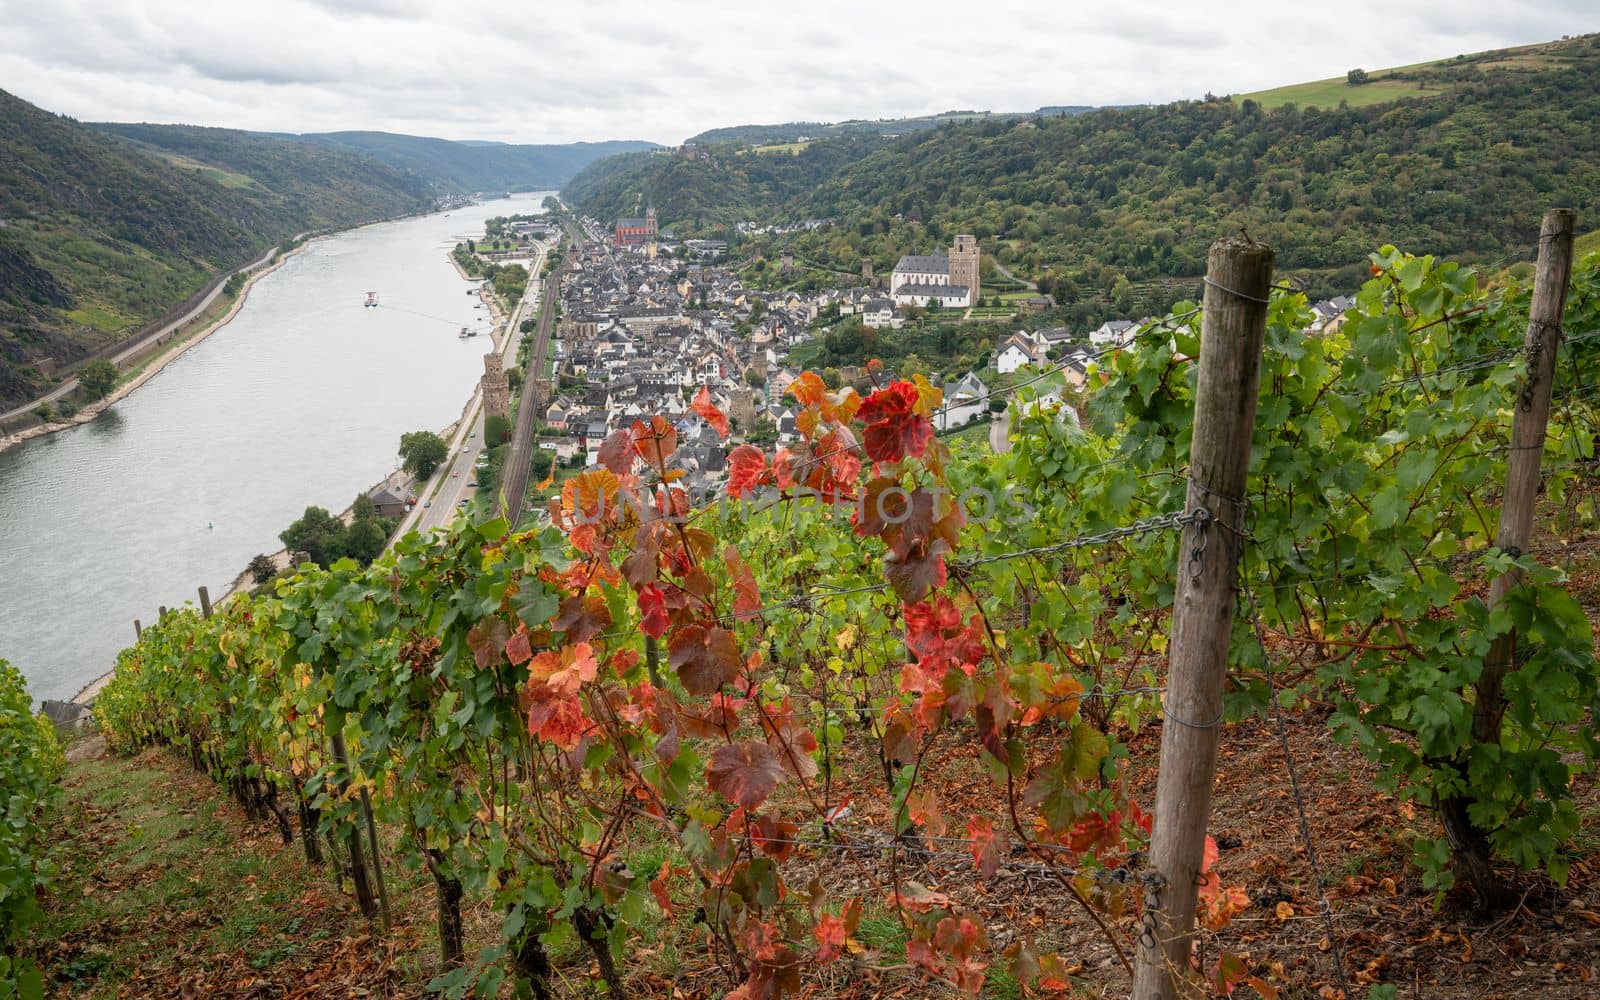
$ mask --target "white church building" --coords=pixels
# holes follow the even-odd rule
[[[975,237],[970,235],[957,235],[948,255],[903,255],[891,273],[890,294],[895,304],[924,306],[935,304],[945,308],[969,308],[978,301],[980,289],[979,252]]]

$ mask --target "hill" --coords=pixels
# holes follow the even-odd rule
[[[46,111],[0,90],[0,406],[25,402],[48,384],[33,362],[46,358],[68,364],[115,343],[198,291],[214,276],[259,256],[263,249],[305,230],[345,226],[422,209],[431,202],[427,184],[367,158],[315,144],[280,141],[226,130],[188,130],[183,144],[158,127],[134,127],[116,136]],[[131,139],[169,142],[161,150]]]
[[[923,116],[869,120],[856,119],[833,123],[811,122],[795,122],[773,125],[745,125],[711,129],[685,140],[686,145],[709,146],[727,143],[743,145],[767,145],[855,135],[869,135],[889,138],[937,127],[946,123],[1020,118],[1046,114],[1054,115],[1083,113],[1094,109],[1088,106],[1053,106],[1033,112],[1003,112],[956,110]]]
[[[860,133],[800,144],[774,155],[729,144],[712,147],[685,146],[675,151],[660,150],[603,159],[587,167],[563,188],[563,198],[600,219],[635,214],[653,202],[665,226],[699,230],[728,227],[742,220],[791,213],[807,193],[870,153],[885,148],[890,140],[876,134]]]
[[[653,143],[629,140],[546,145],[521,145],[487,142],[465,142],[370,131],[349,131],[304,134],[297,138],[364,154],[399,170],[410,171],[449,193],[461,193],[512,190],[557,189],[590,163],[603,157],[655,148]]]
[[[1449,93],[1399,102],[1318,109],[1223,99],[1053,117],[950,123],[888,141],[860,156],[832,155],[832,173],[759,188],[737,184],[744,165],[787,158],[708,154],[712,169],[686,170],[665,156],[622,171],[602,160],[568,185],[572,203],[603,218],[638,192],[653,196],[665,220],[691,220],[664,209],[716,196],[746,197],[741,216],[771,220],[827,217],[835,225],[783,239],[803,258],[850,273],[864,254],[884,270],[903,252],[928,252],[959,232],[977,233],[986,252],[1055,294],[1071,323],[1155,312],[1194,291],[1194,267],[1214,234],[1242,228],[1280,248],[1279,266],[1311,281],[1314,292],[1345,291],[1358,285],[1366,253],[1387,241],[1481,261],[1530,255],[1539,217],[1552,204],[1569,204],[1591,219],[1600,211],[1600,134],[1592,128],[1600,93],[1600,37],[1589,36],[1539,47],[1538,59],[1491,54],[1448,62],[1426,76]],[[821,165],[838,139],[820,138],[799,153]]]
[[[1290,104],[1331,108],[1343,103],[1355,107],[1410,98],[1433,96],[1451,91],[1486,68],[1540,69],[1563,63],[1571,58],[1565,40],[1483,52],[1399,67],[1369,71],[1355,67],[1347,76],[1290,85],[1233,96],[1238,102],[1253,101],[1268,109]]]

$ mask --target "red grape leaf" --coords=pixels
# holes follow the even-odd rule
[[[632,468],[635,457],[632,452],[632,439],[627,429],[618,429],[605,439],[598,450],[597,457],[599,464],[618,476],[625,474]]]
[[[669,623],[663,592],[660,587],[651,583],[638,591],[638,603],[641,614],[641,626],[646,635],[658,639],[665,633]]]
[[[769,796],[786,775],[775,751],[767,743],[756,741],[745,741],[720,747],[713,753],[707,768],[707,779],[709,787],[734,803],[746,809],[757,809]]]
[[[688,692],[697,695],[709,695],[737,676],[741,661],[738,647],[732,632],[724,628],[696,623],[678,628],[669,641],[669,662]]]
[[[708,387],[702,386],[691,403],[691,408],[715,430],[722,439],[726,439],[729,435],[731,430],[728,418],[712,403]]]

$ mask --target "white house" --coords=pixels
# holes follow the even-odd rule
[[[1133,322],[1125,320],[1109,320],[1088,334],[1089,342],[1096,346],[1124,346],[1132,337],[1136,330],[1136,326]]]
[[[946,430],[962,426],[988,413],[990,396],[988,388],[975,373],[968,373],[961,380],[943,385],[944,400],[943,405],[934,415],[935,426],[940,430]]]
[[[886,327],[893,327],[898,328],[900,324],[895,321],[894,310],[894,305],[889,299],[881,298],[867,301],[861,308],[861,320],[864,325],[870,328],[879,329]]]
[[[1045,350],[1037,344],[1030,335],[1021,330],[1003,340],[996,357],[995,368],[1000,374],[1012,373],[1025,366],[1042,364],[1045,359]]]

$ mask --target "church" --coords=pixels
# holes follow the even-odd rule
[[[655,240],[658,234],[656,209],[652,205],[647,208],[644,218],[618,218],[615,224],[615,243],[619,246],[635,246],[644,245]]]
[[[936,303],[945,308],[967,308],[976,304],[980,295],[979,250],[975,237],[971,235],[957,235],[948,255],[903,255],[892,270],[890,293],[895,304],[924,306]]]

